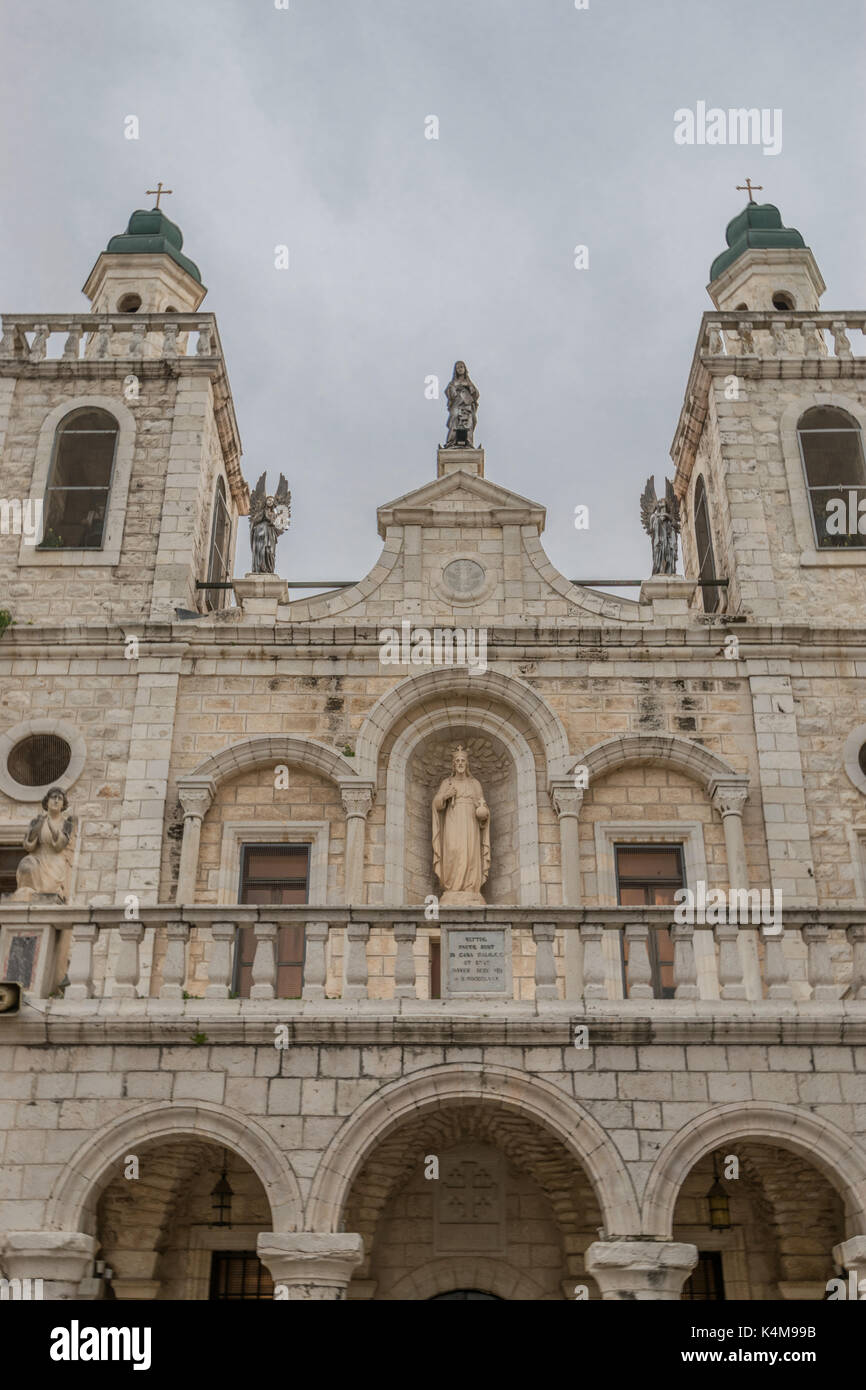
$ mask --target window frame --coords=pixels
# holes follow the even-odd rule
[[[814,500],[814,493],[827,493],[844,494],[846,503],[848,491],[858,491],[858,504],[866,495],[866,448],[864,444],[862,427],[851,412],[837,405],[822,404],[809,405],[799,414],[796,425],[796,437],[802,470],[815,548],[819,554],[842,553],[849,551],[866,551],[866,535],[850,535],[845,543],[833,545],[822,544],[819,535]],[[810,481],[803,439],[803,434],[810,435],[841,434],[855,434],[859,443],[860,459],[863,482],[856,484],[845,483],[812,485]],[[801,422],[811,411],[817,409],[833,410],[841,416],[847,416],[853,423],[848,426],[835,428],[801,429]]]
[[[77,552],[99,552],[104,549],[112,489],[115,474],[120,433],[120,423],[111,412],[95,407],[78,407],[67,414],[57,425],[43,498],[43,532],[47,525],[49,513],[49,495],[55,491],[66,494],[74,492],[105,492],[99,545],[66,545],[58,547],[45,547]],[[107,483],[99,487],[87,487],[74,484],[59,485],[53,482],[60,456],[61,447],[65,438],[74,433],[101,434],[112,434],[114,442],[112,450]],[[75,420],[88,414],[100,414],[113,421],[115,428],[84,431],[75,431],[73,425]],[[38,548],[42,550],[44,546],[44,537]]]
[[[804,391],[783,410],[779,424],[782,449],[794,526],[793,544],[801,552],[795,558],[801,567],[830,568],[842,567],[853,568],[866,566],[866,549],[851,547],[818,548],[815,539],[812,512],[803,462],[797,437],[798,422],[807,410],[813,407],[831,406],[843,411],[855,420],[866,436],[866,411],[856,400],[835,391]]]
[[[119,396],[73,395],[44,417],[37,440],[30,491],[31,504],[43,505],[54,455],[54,449],[59,427],[67,417],[80,410],[103,410],[114,417],[119,425],[102,539],[102,547],[98,549],[49,548],[39,549],[22,536],[18,557],[18,567],[99,566],[116,566],[120,561],[136,435],[136,421],[132,412]]]
[[[707,487],[703,473],[698,473],[695,484],[693,506],[693,531],[698,573],[698,578],[702,580],[719,578],[716,567]],[[716,612],[720,606],[722,590],[717,586],[701,588],[702,603],[704,612]],[[706,546],[702,556],[698,529],[700,515],[706,530]]]
[[[231,567],[231,552],[233,525],[225,480],[220,474],[215,484],[209,547],[208,552],[207,583],[228,581]],[[228,590],[204,590],[203,595],[203,604],[206,612],[219,611],[226,606]],[[226,522],[225,541],[225,553],[221,554],[216,543],[218,522],[221,508]],[[216,558],[219,557],[219,572],[217,572]]]
[[[277,998],[302,998],[306,952],[306,939],[304,922],[294,925],[278,926],[274,944],[276,970]],[[244,890],[251,882],[245,874],[245,865],[250,852],[277,848],[285,852],[302,849],[306,852],[306,871],[303,880],[281,880],[284,882],[303,883],[305,895],[304,904],[309,904],[313,846],[308,840],[254,840],[241,842],[238,866],[238,903],[244,903]],[[248,963],[243,960],[245,945],[249,944],[254,927],[240,926],[236,934],[232,968],[231,988],[236,997],[250,997],[240,992],[241,972],[249,966],[251,971],[255,950]],[[284,996],[279,993],[280,970],[300,968],[300,993]],[[281,952],[285,947],[286,937],[283,933],[300,931],[300,958],[282,958]],[[270,883],[280,880],[261,880]]]
[[[628,907],[655,906],[647,903],[641,905],[623,904],[621,900],[621,890],[623,882],[620,872],[619,850],[656,852],[663,851],[674,851],[680,871],[676,882],[673,877],[656,880],[660,883],[677,885],[675,890],[687,887],[684,845],[680,842],[666,842],[658,841],[646,843],[630,841],[613,845],[618,905]],[[671,962],[662,962],[658,945],[658,929],[650,929],[647,942],[653,992],[653,997],[657,999],[674,998],[674,986],[670,985],[670,992],[665,995],[661,975],[662,964],[673,964],[673,943],[671,942]],[[625,937],[620,936],[620,945],[623,997],[628,998],[626,966]],[[634,879],[634,886],[648,887],[652,881],[648,879]]]

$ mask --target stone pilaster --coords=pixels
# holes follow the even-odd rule
[[[552,779],[549,790],[552,804],[559,820],[562,892],[563,906],[579,906],[581,901],[579,846],[579,819],[584,793],[582,788],[576,788],[572,778]],[[579,931],[566,931],[564,947],[565,981],[565,998],[581,998],[583,984],[583,950]]]
[[[269,1271],[275,1283],[275,1297],[299,1300],[343,1301],[354,1269],[361,1263],[363,1256],[363,1239],[358,1233],[264,1233],[259,1235],[257,1245],[258,1255]]]
[[[853,1272],[856,1276],[858,1292],[858,1301],[866,1299],[866,1236],[856,1236],[845,1241],[834,1247],[833,1252],[833,1257],[837,1264],[849,1274]]]
[[[782,906],[817,906],[817,891],[815,882],[796,714],[787,661],[748,660],[746,664],[752,698],[755,727],[758,732],[758,757],[770,876],[770,886],[782,893]]]
[[[216,791],[216,785],[211,778],[190,776],[178,782],[178,794],[184,813],[183,833],[177,889],[175,901],[179,904],[194,902],[202,820],[209,809]]]
[[[341,784],[340,790],[347,821],[345,859],[345,898],[348,903],[362,903],[364,898],[364,874],[366,819],[373,803],[374,787],[373,782],[360,782],[356,785]]]

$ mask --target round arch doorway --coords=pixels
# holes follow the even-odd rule
[[[426,1301],[468,1301],[472,1300],[499,1301],[505,1301],[499,1296],[486,1291],[474,1289],[458,1289],[432,1296]]]

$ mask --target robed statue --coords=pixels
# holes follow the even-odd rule
[[[68,800],[62,789],[54,787],[48,791],[42,801],[43,812],[31,821],[24,838],[23,847],[27,852],[18,864],[16,872],[17,888],[11,899],[26,902],[43,895],[59,903],[66,903],[68,894],[69,848],[74,834],[75,816],[64,814],[68,809]]]
[[[288,527],[291,514],[291,497],[285,477],[281,474],[275,495],[266,494],[266,473],[262,474],[250,499],[250,536],[252,560],[252,574],[275,574],[275,567],[277,539]]]
[[[453,753],[451,774],[442,781],[432,803],[432,835],[434,871],[442,886],[440,905],[483,906],[485,902],[480,889],[488,878],[490,866],[490,815],[480,783],[471,775],[467,750],[460,744]]]
[[[477,408],[479,397],[478,389],[471,380],[464,362],[458,360],[454,366],[452,378],[445,391],[448,409],[446,448],[463,447],[474,448],[473,436],[477,418]]]
[[[652,574],[675,575],[677,571],[677,539],[680,529],[680,506],[670,479],[665,479],[665,496],[661,500],[655,496],[654,475],[648,479],[640,501],[642,524],[652,542]]]

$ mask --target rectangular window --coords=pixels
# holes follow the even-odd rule
[[[301,904],[308,902],[309,860],[309,844],[242,844],[241,854],[239,902],[263,904]],[[304,951],[304,926],[300,925],[279,926],[276,939],[277,973],[276,995],[281,998],[298,998],[302,994]],[[242,997],[249,997],[252,983],[252,968],[255,952],[255,933],[253,927],[244,927],[239,931],[235,963],[235,990]]]
[[[722,1255],[718,1250],[708,1252],[699,1252],[698,1263],[683,1288],[681,1299],[688,1301],[725,1301],[724,1283],[722,1269]]]
[[[256,1300],[273,1298],[274,1288],[272,1277],[254,1251],[232,1252],[214,1251],[212,1256],[210,1290],[209,1299],[214,1300]]]
[[[674,893],[684,886],[682,851],[680,845],[615,845],[618,903],[623,906],[660,906],[674,903]],[[650,928],[648,947],[654,997],[674,998],[673,960],[673,945],[668,928]],[[623,939],[623,989],[627,996],[627,971],[628,945]]]

